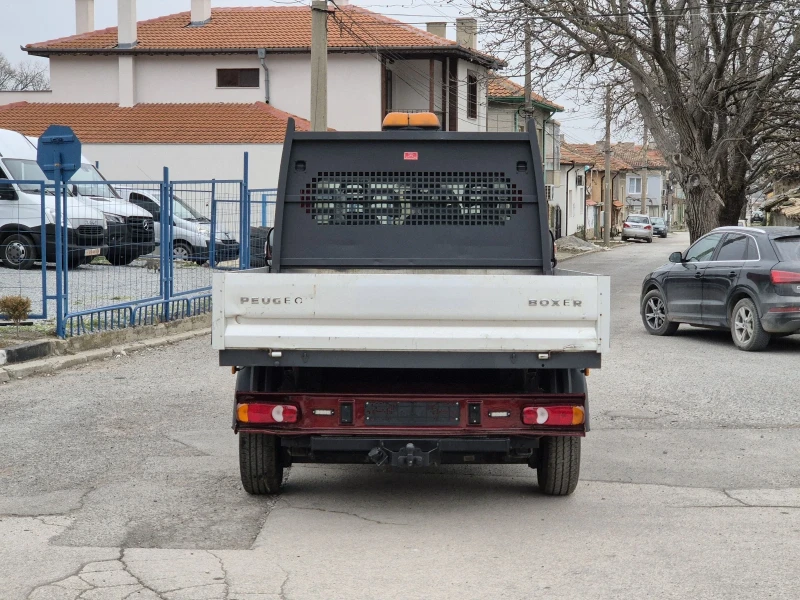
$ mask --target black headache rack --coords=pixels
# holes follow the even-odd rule
[[[471,133],[428,131],[338,132],[295,132],[294,120],[289,119],[281,163],[271,271],[311,268],[493,268],[537,270],[551,275],[552,243],[547,225],[548,208],[544,196],[543,170],[534,127],[532,133]]]

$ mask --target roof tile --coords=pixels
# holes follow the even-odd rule
[[[524,87],[509,79],[499,76],[494,76],[488,80],[488,94],[490,98],[524,98],[525,94]],[[553,102],[532,91],[531,97],[536,102],[550,106],[559,111],[563,111],[564,107]]]
[[[128,108],[122,108],[115,104],[71,104],[18,102],[0,107],[0,128],[14,130],[30,136],[40,136],[50,124],[56,123],[71,126],[83,143],[111,144],[279,144],[284,140],[288,118],[295,118],[297,130],[310,131],[310,122],[279,110],[262,102],[247,104],[219,103],[193,104],[141,104]]]
[[[212,8],[210,22],[198,27],[190,27],[190,12],[183,12],[139,22],[137,28],[138,42],[133,51],[146,52],[161,50],[236,50],[265,48],[270,49],[311,49],[311,7],[271,7]],[[355,6],[350,5],[330,10],[328,29],[328,47],[333,48],[379,47],[402,48],[456,48],[456,42],[432,34],[407,24]],[[108,51],[117,47],[117,27],[26,45],[26,51],[67,51],[71,50]],[[481,52],[466,50],[485,60],[489,57]]]

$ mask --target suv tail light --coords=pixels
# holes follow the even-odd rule
[[[771,282],[774,284],[800,284],[800,273],[780,270],[772,270],[770,274]]]
[[[524,424],[530,425],[551,426],[560,426],[579,425],[584,423],[585,419],[585,412],[583,408],[579,406],[528,406],[523,409],[522,419]]]
[[[297,423],[299,412],[297,407],[293,405],[279,404],[240,404],[237,409],[237,416],[239,421],[244,423],[267,424]]]

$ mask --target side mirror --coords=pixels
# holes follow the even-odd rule
[[[552,243],[552,251],[551,264],[553,269],[555,269],[558,263],[556,256],[557,247],[556,246],[556,238],[554,233],[551,229],[549,231]]]
[[[682,263],[683,261],[683,256],[681,252],[673,252],[669,257],[669,261],[672,263]]]
[[[16,192],[11,184],[0,184],[0,200],[19,200]]]
[[[265,259],[268,265],[271,266],[272,258],[273,245],[274,233],[274,226],[268,230],[267,239],[265,245]]]

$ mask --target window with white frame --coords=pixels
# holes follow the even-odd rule
[[[627,193],[630,195],[641,194],[642,190],[642,180],[641,176],[628,176],[627,183],[628,181],[628,186]]]

